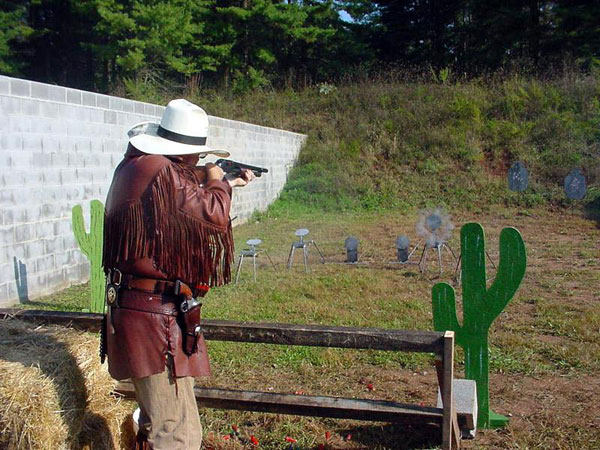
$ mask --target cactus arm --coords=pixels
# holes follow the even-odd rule
[[[486,289],[485,244],[485,238],[483,229],[481,225],[477,223],[467,223],[461,229],[461,251],[462,259],[461,270],[463,293],[464,327],[472,333],[487,333],[487,329],[489,325],[484,324],[480,319],[482,311],[488,306],[484,304]]]
[[[79,246],[81,250],[88,258],[91,252],[90,235],[86,233],[82,209],[81,205],[75,205],[72,209],[72,226],[75,237]]]
[[[432,297],[433,315],[434,329],[437,331],[444,331],[448,330],[453,331],[458,334],[460,330],[460,326],[457,319],[455,300],[455,292],[452,286],[446,283],[437,283],[432,289]]]
[[[496,277],[492,285],[487,292],[485,318],[491,324],[496,317],[501,313],[516,292],[525,274],[526,262],[526,251],[524,242],[518,230],[514,228],[504,228],[500,235],[500,260]]]

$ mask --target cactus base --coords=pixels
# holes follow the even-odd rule
[[[484,428],[487,428],[492,429],[501,428],[507,426],[508,422],[509,422],[509,418],[503,415],[494,412],[490,410],[489,415],[488,426]]]

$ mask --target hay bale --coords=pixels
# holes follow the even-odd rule
[[[102,366],[97,355],[98,339],[96,335],[56,326],[40,327],[14,320],[0,322],[0,389],[0,448],[12,449],[67,449],[76,448],[113,449],[129,447],[133,438],[129,417],[133,405],[122,402],[111,394],[115,384],[107,371],[106,365]]]

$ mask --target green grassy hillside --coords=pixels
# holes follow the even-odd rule
[[[562,187],[564,177],[575,167],[583,167],[590,189],[586,200],[577,204],[591,210],[598,206],[600,166],[600,75],[591,75],[546,81],[522,79],[518,77],[502,80],[484,79],[452,84],[428,82],[360,82],[341,86],[321,85],[300,91],[254,92],[237,98],[209,91],[190,98],[214,115],[305,133],[310,136],[277,207],[308,205],[331,210],[395,208],[412,206],[421,207],[442,204],[478,210],[490,204],[502,204],[572,206],[565,198]],[[519,196],[506,188],[506,170],[517,160],[524,161],[530,172],[530,183],[527,191]]]

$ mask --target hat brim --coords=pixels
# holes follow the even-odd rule
[[[202,154],[200,156],[213,155],[226,158],[231,155],[228,151],[217,149],[213,149],[206,145],[192,145],[180,143],[166,139],[157,135],[158,124],[149,123],[144,133],[138,134],[129,139],[129,143],[139,150],[147,154],[170,155]],[[141,125],[137,123],[134,127]]]

